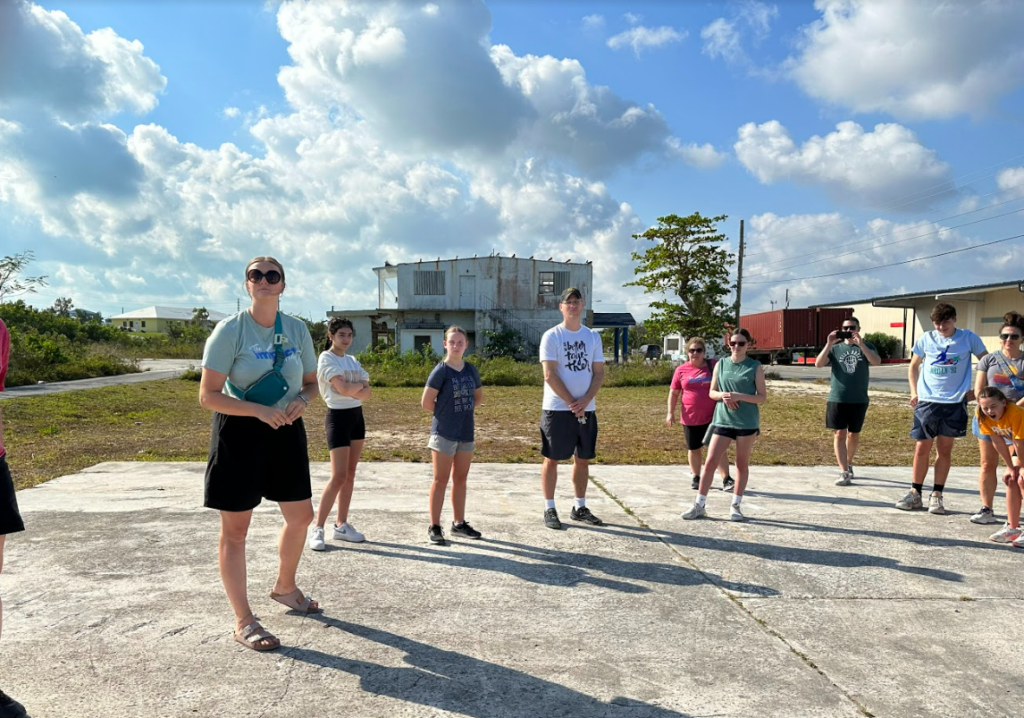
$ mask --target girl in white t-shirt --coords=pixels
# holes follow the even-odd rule
[[[362,542],[366,538],[348,522],[348,513],[354,486],[354,479],[365,441],[365,426],[362,409],[362,401],[370,397],[369,377],[356,358],[346,353],[355,335],[351,320],[335,317],[328,322],[328,338],[325,350],[318,356],[317,377],[321,395],[328,407],[325,424],[331,467],[331,477],[320,498],[315,525],[310,531],[309,548],[318,551],[325,550],[324,526],[337,497],[337,519],[333,526],[333,535],[336,540]]]

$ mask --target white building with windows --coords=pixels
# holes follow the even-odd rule
[[[385,265],[374,269],[378,279],[378,307],[370,310],[333,310],[327,315],[349,318],[353,323],[356,335],[352,345],[353,353],[361,352],[372,344],[393,343],[402,351],[419,350],[428,343],[437,353],[442,353],[443,333],[448,326],[457,325],[468,331],[469,352],[486,344],[482,331],[518,330],[527,353],[536,354],[542,333],[562,320],[557,301],[564,288],[575,287],[582,292],[587,312],[587,325],[593,324],[592,299],[593,275],[592,264],[495,256],[488,256]]]

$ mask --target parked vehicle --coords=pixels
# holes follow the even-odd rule
[[[751,333],[753,345],[747,354],[765,363],[778,364],[793,364],[795,353],[814,357],[826,343],[829,333],[841,327],[842,323],[853,315],[853,308],[803,308],[799,309],[784,309],[741,316],[739,325]]]
[[[638,354],[641,359],[655,361],[661,358],[662,353],[662,349],[659,345],[651,344],[643,344],[638,350]]]

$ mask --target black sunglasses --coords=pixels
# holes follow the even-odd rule
[[[846,325],[841,328],[846,331],[857,331],[858,327],[854,325]]]
[[[1004,341],[1007,340],[1017,340],[1021,338],[1021,335],[1016,333],[1012,334],[999,334],[1000,339]]]
[[[735,347],[739,347],[746,346],[748,342],[744,341],[731,341],[730,340],[729,345]]]
[[[705,349],[702,347],[692,347],[688,349],[689,354],[690,353],[704,353]]]
[[[267,283],[271,285],[276,285],[282,280],[282,276],[280,272],[276,270],[269,270],[268,272],[264,273],[257,269],[250,269],[247,274],[247,280],[255,284],[257,284],[266,279]]]

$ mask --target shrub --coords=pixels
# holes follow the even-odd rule
[[[878,351],[879,355],[882,359],[899,358],[903,358],[902,344],[901,340],[890,335],[880,332],[875,332],[864,335],[864,340],[874,345]]]

